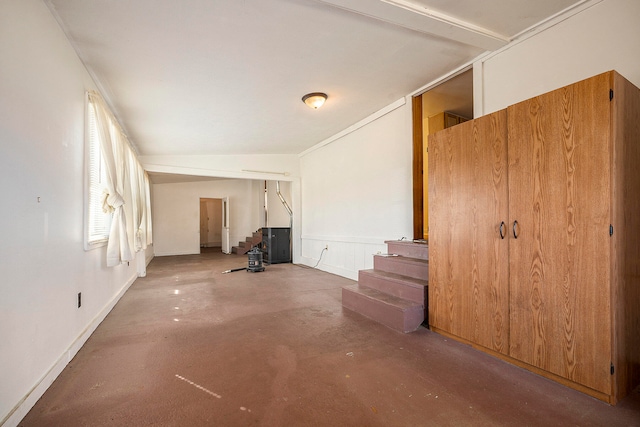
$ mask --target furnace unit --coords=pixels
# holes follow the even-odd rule
[[[290,228],[284,227],[262,227],[262,242],[261,247],[263,254],[264,262],[270,264],[283,263],[287,263],[291,262],[291,241]]]

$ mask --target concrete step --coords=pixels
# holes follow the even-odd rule
[[[396,254],[402,256],[427,260],[429,259],[428,254],[428,244],[404,240],[393,240],[391,241],[384,241],[387,246],[388,250],[386,251],[390,254]]]
[[[342,288],[342,301],[343,307],[365,316],[400,332],[406,333],[414,331],[421,325],[425,318],[425,309],[424,305],[390,295],[371,288],[363,287],[356,284],[348,286]]]
[[[422,279],[418,279],[394,273],[371,269],[372,270],[360,270],[358,276],[358,284],[362,287],[368,287],[388,294],[397,297],[422,304],[426,307],[426,303],[428,294],[428,280]]]
[[[428,260],[413,258],[402,256],[374,255],[374,269],[391,273],[394,273],[418,279],[428,280]]]

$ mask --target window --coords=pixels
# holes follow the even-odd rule
[[[85,250],[104,245],[108,242],[106,257],[108,267],[113,267],[134,259],[135,253],[144,249],[152,242],[151,234],[148,179],[128,138],[98,93],[89,90],[87,104],[86,162],[85,243]]]
[[[87,109],[87,178],[88,181],[87,186],[86,220],[85,249],[90,249],[96,247],[102,246],[107,243],[112,218],[112,214],[103,212],[103,201],[106,179],[106,170],[102,155],[97,125],[95,108],[93,104],[89,102]]]

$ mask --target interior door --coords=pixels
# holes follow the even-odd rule
[[[527,363],[605,393],[610,393],[611,336],[610,245],[609,227],[611,219],[610,121],[609,76],[599,76],[508,107],[510,243],[510,355]]]
[[[230,254],[232,249],[230,240],[229,207],[229,198],[225,196],[222,200],[222,231],[221,229],[222,251],[223,253]]]
[[[508,241],[500,237],[506,234],[506,226],[500,224],[508,218],[506,111],[503,110],[444,130],[429,136],[429,220],[431,225],[429,236],[430,249],[429,288],[429,322],[431,326],[504,354],[509,350],[508,312]]]
[[[221,237],[222,219],[223,215],[221,213],[222,200],[215,198],[200,198],[200,247],[221,247]]]
[[[208,219],[209,217],[207,203],[206,199],[201,198],[200,201],[200,248],[204,247],[208,241],[208,231],[209,233],[208,224]]]

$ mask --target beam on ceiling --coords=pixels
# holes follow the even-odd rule
[[[345,10],[419,32],[444,38],[491,51],[501,48],[510,42],[509,38],[495,33],[489,30],[435,11],[427,9],[404,0],[317,0],[323,3]]]

